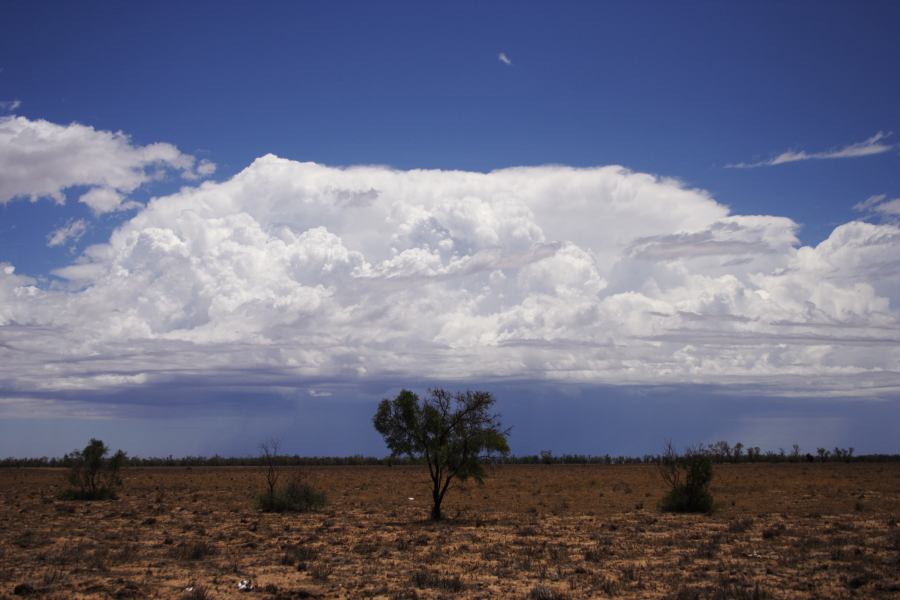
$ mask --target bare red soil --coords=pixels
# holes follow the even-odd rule
[[[486,484],[452,487],[445,502],[446,522],[427,522],[429,483],[423,467],[326,467],[283,470],[282,481],[298,474],[329,497],[324,510],[302,514],[268,514],[255,511],[253,499],[264,488],[261,470],[249,468],[129,468],[118,500],[91,502],[58,500],[58,493],[65,488],[65,471],[50,469],[0,469],[0,597],[87,598],[536,598],[900,598],[900,464],[801,464],[717,465],[712,489],[718,508],[713,515],[662,515],[655,506],[665,491],[653,466],[508,466],[493,468]],[[238,591],[240,580],[252,581],[253,591]]]

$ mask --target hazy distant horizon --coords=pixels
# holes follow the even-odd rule
[[[571,387],[566,392],[568,397],[560,402],[556,385],[520,383],[480,386],[494,393],[503,425],[512,427],[509,444],[514,455],[532,455],[548,449],[556,455],[571,454],[639,456],[658,453],[670,438],[678,449],[725,440],[776,452],[781,448],[789,453],[794,442],[805,452],[815,454],[816,448],[853,447],[856,454],[897,453],[892,435],[900,413],[897,402],[859,402],[854,399],[810,400],[797,405],[796,399],[735,396],[726,390],[706,389],[702,386],[609,388]],[[80,420],[14,419],[0,420],[0,457],[55,457],[83,446],[90,437],[100,438],[109,446],[136,456],[256,456],[261,442],[271,438],[279,439],[282,453],[306,456],[385,456],[389,453],[371,423],[378,401],[399,391],[385,389],[383,393],[371,391],[338,397],[306,398],[292,403],[272,399],[252,414],[213,414],[184,410],[168,415],[146,410],[125,418]],[[426,387],[410,386],[415,391],[424,392]],[[686,397],[692,400],[686,410],[683,403]]]

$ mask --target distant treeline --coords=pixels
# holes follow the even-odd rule
[[[732,445],[724,441],[691,448],[687,452],[703,454],[710,457],[716,463],[775,463],[798,462],[877,462],[900,461],[900,454],[876,454],[856,455],[853,448],[816,448],[815,453],[803,452],[796,443],[790,450],[762,451],[758,446],[749,447],[739,442]],[[640,464],[656,464],[660,459],[660,455],[626,456],[571,454],[554,455],[550,450],[545,450],[536,455],[504,456],[489,457],[485,462],[496,464],[529,465],[576,464],[633,465]],[[238,457],[224,457],[216,455],[210,457],[196,456],[170,457],[127,457],[124,466],[141,467],[191,467],[264,466],[264,458],[260,456]],[[381,458],[357,455],[345,457],[313,457],[294,455],[280,455],[274,458],[280,466],[362,466],[385,465],[413,465],[421,462],[405,458]],[[0,459],[0,467],[71,467],[72,459],[67,455],[60,458],[10,458]]]

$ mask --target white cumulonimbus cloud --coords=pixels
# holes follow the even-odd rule
[[[126,196],[142,185],[164,175],[167,170],[178,172],[183,179],[194,180],[208,176],[215,171],[215,164],[205,159],[198,161],[194,156],[182,153],[173,144],[157,143],[142,146],[134,145],[125,133],[99,130],[76,123],[61,125],[42,120],[32,120],[20,116],[0,117],[0,205],[20,198],[35,201],[48,197],[58,203],[65,203],[65,190],[78,186],[90,188],[79,198],[97,214],[137,208],[139,203],[126,200]]]
[[[50,397],[54,394],[151,385],[190,377],[221,381],[238,372],[242,386],[304,386],[326,394],[330,383],[421,379],[464,382],[504,378],[614,384],[752,384],[773,394],[895,394],[900,387],[900,228],[892,224],[846,223],[815,247],[800,247],[792,220],[775,216],[735,215],[700,189],[615,166],[581,169],[556,166],[505,169],[488,173],[428,170],[400,171],[382,167],[334,168],[267,155],[222,183],[208,182],[153,201],[115,231],[106,243],[89,247],[74,263],[55,272],[62,283],[43,287],[8,264],[0,272],[0,390]]]

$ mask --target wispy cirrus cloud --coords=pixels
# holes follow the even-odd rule
[[[9,112],[17,110],[21,106],[22,102],[16,98],[12,100],[0,100],[0,110]]]
[[[498,55],[498,60],[502,63],[510,66],[513,64],[512,61],[505,52],[500,52]]]
[[[809,152],[802,150],[792,150],[786,151],[770,159],[757,162],[744,162],[729,164],[725,168],[737,168],[742,169],[781,165],[800,161],[854,158],[879,154],[890,151],[896,145],[885,142],[893,133],[879,131],[868,139],[836,149],[820,152]]]

